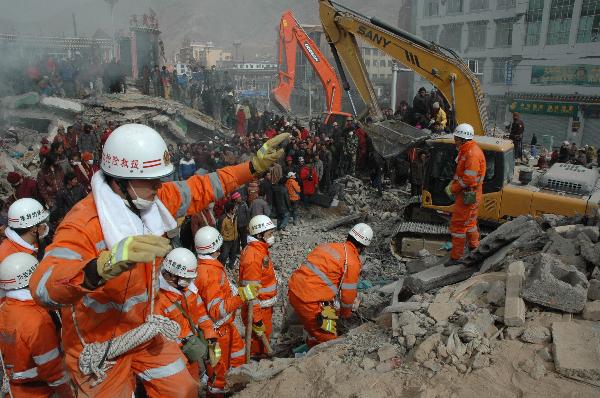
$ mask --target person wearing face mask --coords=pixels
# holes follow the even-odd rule
[[[245,344],[233,323],[238,309],[246,302],[256,299],[260,287],[257,283],[239,287],[236,293],[229,281],[223,264],[218,260],[223,242],[223,238],[217,229],[209,226],[205,226],[197,231],[194,238],[196,252],[198,256],[198,275],[195,281],[199,295],[205,304],[209,316],[214,323],[214,328],[218,335],[218,343],[220,347],[220,355],[213,347],[209,347],[209,355],[211,359],[207,365],[208,382],[207,397],[221,397],[227,394],[225,375],[230,367],[237,367],[245,364]]]
[[[0,261],[2,261],[11,254],[21,252],[34,255],[39,259],[43,258],[44,254],[44,239],[48,234],[50,230],[48,223],[49,213],[37,200],[30,198],[23,198],[16,201],[9,207],[8,214],[8,226],[5,231],[6,238],[0,245]]]
[[[307,340],[309,347],[337,338],[336,322],[339,317],[348,318],[351,314],[357,292],[357,286],[362,265],[361,254],[371,243],[373,236],[371,227],[363,223],[358,223],[350,230],[345,243],[327,243],[319,245],[309,253],[305,262],[291,274],[288,284],[288,295],[290,304],[300,319],[306,331],[310,336]]]
[[[218,344],[213,322],[207,314],[204,303],[198,294],[198,290],[194,283],[197,273],[197,258],[191,251],[185,248],[175,248],[163,260],[159,277],[159,293],[157,301],[157,312],[174,321],[180,326],[181,330],[177,341],[187,359],[187,368],[196,381],[200,382],[200,366],[204,364],[208,350],[208,345]]]
[[[249,235],[247,240],[248,244],[242,252],[240,259],[239,281],[242,286],[246,286],[252,284],[261,286],[258,292],[257,300],[253,306],[253,323],[252,328],[253,332],[250,350],[253,357],[265,357],[267,353],[266,349],[261,341],[260,336],[265,335],[269,339],[272,332],[272,323],[273,307],[277,300],[277,280],[269,249],[275,242],[274,232],[276,228],[271,219],[264,215],[258,215],[251,219],[248,227]],[[244,325],[248,320],[248,308],[244,305],[241,312]]]
[[[98,397],[131,397],[137,377],[150,397],[197,397],[197,385],[186,368],[186,359],[176,343],[168,339],[171,335],[170,320],[160,320],[160,328],[153,326],[159,321],[150,311],[156,286],[152,277],[162,259],[171,249],[166,233],[177,227],[176,217],[196,214],[215,201],[265,172],[284,152],[277,147],[288,137],[278,137],[267,143],[251,161],[219,170],[203,176],[195,175],[184,181],[162,183],[161,179],[172,174],[174,170],[165,142],[158,132],[147,126],[138,124],[125,124],[114,130],[103,147],[100,170],[92,176],[92,192],[66,215],[31,280],[31,291],[37,303],[50,307],[62,306],[64,357],[79,395]],[[131,334],[150,327],[154,331],[149,340],[127,340]],[[116,355],[112,341],[127,342],[125,351]],[[111,367],[104,373],[93,372],[94,367],[102,365],[111,360]],[[97,355],[89,355],[89,345],[98,343],[103,351]]]

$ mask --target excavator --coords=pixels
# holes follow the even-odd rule
[[[295,85],[296,47],[299,45],[321,82],[325,92],[327,110],[324,114],[322,120],[324,126],[331,126],[335,122],[342,126],[351,114],[342,112],[341,86],[335,70],[322,53],[316,44],[303,29],[295,18],[291,11],[286,11],[281,18],[279,29],[279,69],[278,73],[279,83],[277,87],[272,90],[273,101],[283,112],[291,113],[290,97]]]
[[[465,63],[455,52],[386,23],[375,17],[369,18],[330,0],[318,0],[321,23],[332,50],[341,79],[345,81],[345,69],[349,73],[372,118],[377,122],[365,127],[375,142],[382,131],[387,133],[386,139],[397,142],[396,147],[424,146],[430,155],[426,166],[421,199],[405,208],[404,221],[399,224],[392,243],[393,253],[414,253],[423,248],[438,252],[439,242],[449,240],[448,221],[453,210],[453,203],[443,190],[453,177],[457,153],[452,134],[407,142],[406,126],[399,122],[394,125],[382,120],[383,116],[366,70],[357,39],[365,41],[421,76],[436,86],[449,103],[456,123],[470,123],[477,133],[475,140],[484,152],[487,166],[479,212],[480,229],[494,228],[503,222],[522,215],[538,216],[547,213],[570,216],[597,216],[600,199],[598,170],[570,164],[557,163],[544,173],[523,167],[515,172],[514,146],[510,140],[494,137],[488,129],[487,110],[478,80]]]

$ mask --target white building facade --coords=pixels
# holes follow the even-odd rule
[[[412,3],[416,6],[416,34],[453,50],[465,60],[471,60],[472,69],[479,75],[489,108],[491,123],[501,127],[510,117],[510,111],[519,111],[526,126],[526,143],[535,132],[538,139],[553,139],[555,147],[565,140],[600,146],[600,0],[423,0]],[[416,75],[414,88],[429,85]]]

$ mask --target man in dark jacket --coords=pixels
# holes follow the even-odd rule
[[[424,152],[420,152],[417,158],[411,162],[410,172],[411,192],[411,196],[416,196],[421,194],[422,189],[425,164],[428,155]]]
[[[58,222],[52,224],[57,225],[60,220],[69,212],[74,205],[87,196],[87,193],[85,189],[80,183],[75,172],[67,172],[64,177],[64,189],[58,192],[56,199],[56,210],[52,214],[52,218]]]
[[[291,205],[288,193],[286,188],[282,183],[278,183],[273,185],[273,210],[275,215],[277,219],[277,230],[286,235],[289,233],[285,231],[289,221],[289,214],[291,209]]]
[[[523,136],[525,127],[523,122],[520,118],[520,114],[517,112],[513,112],[513,120],[510,126],[510,130],[509,137],[513,142],[515,149],[515,159],[523,160],[522,145]]]
[[[248,226],[250,218],[250,211],[246,202],[240,193],[241,192],[236,192],[230,197],[236,202],[237,210],[237,225],[240,245],[241,249],[245,248],[246,244],[247,244]]]
[[[413,102],[413,112],[425,116],[428,112],[428,98],[426,90],[423,86],[418,90],[418,94],[414,97]]]

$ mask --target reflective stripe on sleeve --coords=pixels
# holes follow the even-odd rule
[[[230,358],[235,358],[240,357],[245,355],[245,348],[242,348],[242,349],[235,352],[231,353]]]
[[[269,293],[277,290],[277,286],[276,282],[275,284],[262,288],[261,287],[258,291],[259,295],[261,293]]]
[[[53,267],[50,267],[43,275],[39,282],[35,292],[37,298],[45,304],[49,306],[54,306],[56,307],[60,305],[50,298],[49,293],[46,287],[46,285],[53,271]]]
[[[465,170],[464,169],[464,174],[469,176],[473,176],[473,177],[477,176],[477,171],[473,170],[467,170],[469,169]]]
[[[183,360],[180,358],[176,360],[176,361],[164,366],[156,368],[148,369],[143,372],[139,373],[138,375],[142,380],[147,381],[169,377],[178,373],[187,368]]]
[[[104,313],[110,310],[115,310],[124,312],[128,312],[130,310],[136,305],[147,302],[148,300],[148,294],[145,290],[145,292],[139,295],[130,297],[122,304],[114,302],[101,303],[92,298],[88,296],[84,296],[82,301],[84,306],[91,309],[97,313]]]
[[[343,283],[341,286],[342,290],[353,290],[357,289],[357,283]]]
[[[343,308],[351,308],[353,307],[353,303],[349,304],[343,303],[344,302],[340,303],[340,307]]]
[[[223,299],[219,297],[217,297],[210,301],[207,306],[207,310],[210,310],[215,305],[222,301],[223,301]]]
[[[208,175],[214,195],[215,199],[218,200],[224,197],[224,190],[218,175],[216,172],[213,172],[208,174]]]
[[[177,308],[178,307],[174,304],[172,304],[172,305],[168,307],[163,311],[167,314],[171,312]]]
[[[240,285],[245,286],[249,285],[250,284],[260,284],[260,281],[256,280],[242,280],[241,282],[240,280]]]
[[[95,246],[96,248],[96,250],[101,251],[107,249],[106,243],[102,240],[102,241],[97,242]]]
[[[330,289],[333,293],[335,296],[338,292],[338,289],[324,273],[314,265],[311,263],[307,261],[305,265],[305,266],[318,276]]]
[[[198,321],[199,324],[207,321],[209,321],[212,319],[207,315],[203,315],[205,316],[200,317]]]
[[[176,214],[176,218],[178,218],[186,215],[188,209],[191,203],[191,193],[190,189],[188,185],[185,181],[176,181],[175,184],[181,196],[181,203],[179,208]]]
[[[12,375],[12,379],[15,380],[24,380],[34,378],[38,376],[38,372],[37,367],[34,367],[21,372],[13,372]]]
[[[80,254],[70,249],[60,247],[56,247],[51,250],[45,253],[44,258],[51,256],[56,258],[68,260],[76,260],[80,261],[83,259]]]
[[[59,348],[55,348],[43,354],[35,356],[32,357],[37,366],[43,365],[55,359],[59,356]]]

